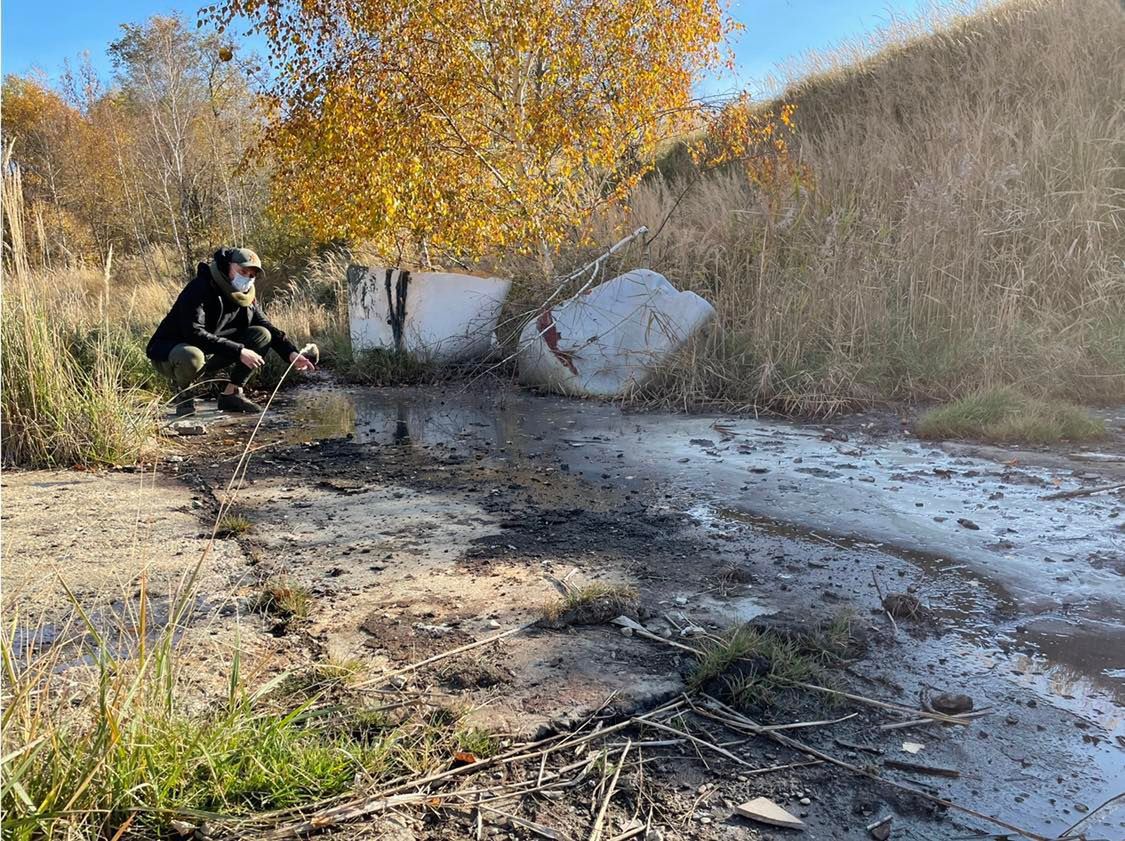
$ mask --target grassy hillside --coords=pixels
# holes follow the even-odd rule
[[[844,50],[811,63],[818,71],[788,88],[780,101],[795,103],[800,157],[811,170],[811,183],[771,211],[738,171],[708,175],[687,193],[651,249],[651,266],[716,302],[721,326],[653,387],[648,397],[675,404],[770,405],[792,411],[827,413],[851,404],[904,399],[946,399],[988,387],[1014,385],[1031,394],[1092,402],[1125,400],[1125,48],[1125,13],[1115,0],[1023,0],[945,23],[934,35],[888,35],[874,56]],[[643,223],[655,229],[671,210],[682,188],[675,180],[656,179],[640,187],[622,227]]]

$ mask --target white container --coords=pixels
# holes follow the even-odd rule
[[[667,356],[680,348],[714,316],[714,308],[696,293],[676,290],[662,275],[648,269],[636,269],[591,289],[555,307],[545,310],[522,330],[518,354],[520,381],[524,384],[574,396],[615,397],[642,385]]]
[[[464,362],[486,357],[494,347],[497,322],[511,284],[510,280],[453,273],[431,272],[414,273],[398,269],[350,266],[348,270],[348,296],[350,331],[353,348],[357,350],[375,349],[398,350],[420,359],[438,362]]]

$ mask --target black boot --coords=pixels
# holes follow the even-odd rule
[[[217,399],[217,409],[228,412],[253,413],[262,413],[262,407],[250,400],[239,390],[232,394],[221,393]]]
[[[176,417],[183,417],[193,415],[196,411],[196,404],[194,398],[188,397],[176,403],[175,411]]]

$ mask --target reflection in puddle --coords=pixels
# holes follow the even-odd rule
[[[349,394],[337,391],[309,391],[301,394],[293,414],[296,425],[288,430],[287,439],[291,441],[319,440],[345,437],[354,433],[356,422],[355,402]]]
[[[134,657],[142,650],[142,639],[146,647],[160,640],[169,630],[173,615],[173,603],[169,598],[161,596],[148,598],[145,618],[141,620],[139,602],[124,602],[117,600],[103,607],[87,610],[81,620],[75,617],[61,624],[45,622],[34,625],[20,625],[11,632],[10,649],[20,666],[25,667],[38,662],[45,656],[51,657],[51,669],[60,672],[78,665],[92,665],[104,656],[117,661]],[[187,625],[210,611],[210,604],[201,596],[197,595],[178,612],[178,623],[173,630],[173,640],[179,639]]]
[[[1118,705],[1125,704],[1125,669],[1119,669],[1125,638],[1118,628],[1094,622],[1082,623],[1041,616],[1012,628],[1011,623],[999,627],[985,601],[1012,609],[1004,592],[960,566],[922,553],[837,536],[829,541],[833,546],[855,553],[855,561],[866,568],[879,566],[879,553],[893,554],[906,560],[926,573],[929,609],[963,640],[963,653],[989,670],[1003,669],[1008,679],[1112,731],[1120,724]],[[812,536],[805,530],[736,510],[699,505],[688,512],[703,523],[738,523],[769,533],[804,540]],[[1109,700],[1107,716],[1097,707]]]
[[[476,400],[466,397],[455,402],[436,397],[412,394],[389,399],[378,391],[351,393],[336,391],[319,391],[299,395],[293,414],[295,425],[287,436],[291,440],[314,440],[352,436],[359,443],[381,445],[411,443],[419,445],[455,446],[463,441],[504,445],[519,426],[519,416],[499,409],[493,397]]]
[[[740,522],[806,541],[811,535],[858,554],[857,561],[873,566],[889,553],[918,567],[941,593],[938,611],[976,652],[1048,695],[1066,700],[1106,690],[1124,696],[1121,613],[1125,580],[1108,564],[1089,559],[1119,556],[1122,540],[1105,519],[1113,500],[1095,498],[1065,504],[1043,500],[1043,488],[1053,488],[1068,475],[951,455],[907,438],[856,435],[851,442],[825,435],[815,426],[752,419],[624,413],[614,406],[482,387],[470,393],[462,384],[425,389],[308,390],[298,393],[286,437],[290,442],[349,436],[361,444],[486,451],[506,457],[550,455],[569,471],[626,487],[626,480],[645,479],[674,492],[698,518]],[[994,606],[1003,604],[1009,616],[1024,612],[1039,617],[1023,629],[995,619]],[[1044,620],[1056,615],[1066,616],[1062,627],[1045,627]]]

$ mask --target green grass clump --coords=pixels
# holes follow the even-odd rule
[[[1105,423],[1092,417],[1082,408],[1065,402],[1032,398],[1012,388],[998,388],[979,391],[926,413],[918,422],[916,431],[920,437],[932,439],[969,438],[1002,443],[1048,444],[1060,441],[1090,441],[1106,437]]]
[[[3,838],[18,841],[46,838],[173,838],[172,821],[207,822],[218,837],[236,829],[246,837],[260,837],[272,825],[267,817],[255,823],[257,813],[314,804],[362,785],[384,785],[395,779],[422,777],[448,768],[459,752],[470,751],[480,759],[495,752],[498,744],[488,732],[466,725],[458,711],[391,703],[394,719],[383,709],[363,706],[354,696],[326,707],[320,697],[280,693],[281,677],[252,690],[243,684],[239,654],[229,664],[228,688],[221,696],[186,705],[183,677],[192,664],[179,662],[182,610],[175,608],[176,619],[148,634],[124,621],[117,634],[138,633],[151,643],[125,655],[115,646],[101,644],[97,627],[75,619],[66,627],[86,628],[74,637],[39,650],[25,640],[42,637],[14,620],[0,627],[0,665],[4,671],[0,802]],[[90,667],[74,661],[76,640],[93,636],[99,641],[88,650]],[[355,673],[352,663],[318,664],[334,679]],[[224,826],[224,819],[242,816],[252,822]]]
[[[454,737],[461,751],[471,753],[478,759],[482,759],[490,757],[497,753],[499,749],[499,741],[488,731],[478,727],[472,726],[457,730]]]
[[[261,591],[251,602],[250,609],[264,615],[270,615],[285,619],[295,618],[302,619],[309,615],[313,597],[307,588],[287,578],[276,578],[266,582]]]
[[[216,536],[220,538],[228,538],[240,536],[250,531],[254,525],[246,516],[231,514],[227,514],[219,519],[216,531]]]
[[[544,611],[544,618],[548,624],[597,624],[611,620],[622,614],[634,614],[637,606],[637,592],[629,586],[617,584],[592,583],[579,587],[571,588],[564,597],[546,607]]]
[[[850,614],[841,614],[828,623],[817,626],[807,632],[791,633],[776,629],[743,625],[705,643],[703,653],[688,679],[689,689],[724,695],[729,703],[741,708],[752,708],[773,703],[779,694],[792,689],[795,683],[824,680],[826,668],[840,660],[852,642]]]
[[[0,332],[0,367],[2,371],[3,455],[6,462],[40,467],[134,463],[152,441],[158,426],[159,397],[137,383],[148,382],[141,374],[134,347],[119,332],[109,331],[90,335],[79,347],[69,342],[52,311],[22,284],[4,288],[4,316]]]

